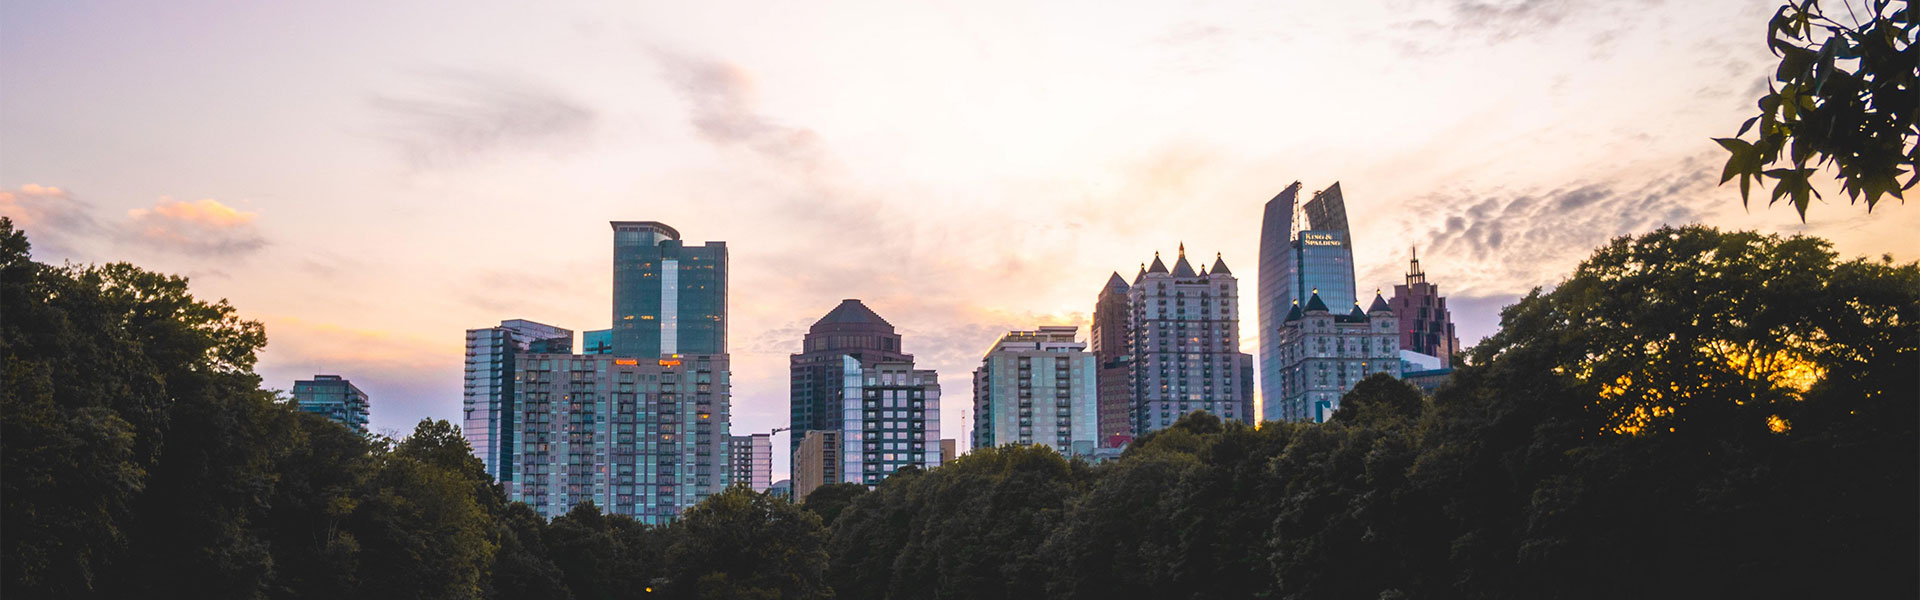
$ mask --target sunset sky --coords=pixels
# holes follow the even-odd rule
[[[1830,237],[1843,255],[1920,257],[1920,208],[1887,201],[1871,215],[1832,192],[1803,225],[1788,206],[1743,208],[1736,188],[1715,186],[1724,154],[1708,138],[1732,135],[1764,89],[1766,22],[1779,0],[1387,0],[1379,2],[1074,2],[653,3],[381,2],[8,2],[0,6],[0,209],[30,234],[38,261],[126,262],[190,276],[197,296],[229,299],[271,337],[258,370],[275,389],[320,372],[346,376],[373,397],[373,429],[403,433],[422,417],[459,420],[464,330],[519,317],[582,331],[609,326],[612,220],[656,220],[675,226],[689,242],[728,242],[735,434],[787,424],[787,358],[807,326],[845,298],[859,298],[903,331],[905,349],[942,374],[945,436],[964,440],[972,368],[1000,332],[1046,324],[1084,324],[1111,271],[1129,277],[1158,250],[1170,260],[1178,243],[1210,261],[1217,251],[1242,279],[1241,312],[1250,316],[1261,204],[1296,179],[1310,192],[1340,181],[1351,217],[1361,294],[1399,282],[1411,244],[1452,304],[1465,343],[1495,330],[1498,309],[1535,286],[1551,286],[1609,237],[1686,223]],[[1256,326],[1242,321],[1242,346],[1252,351]]]

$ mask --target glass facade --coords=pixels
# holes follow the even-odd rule
[[[932,468],[941,465],[939,387],[936,372],[929,370],[914,370],[911,362],[882,362],[868,366],[850,356],[843,356],[842,466],[843,481],[874,486],[902,467]]]
[[[525,320],[505,320],[497,327],[467,330],[466,335],[465,376],[463,390],[463,432],[475,454],[481,458],[489,474],[503,483],[513,478],[511,451],[516,435],[510,419],[515,409],[515,383],[513,372],[515,357],[525,353],[571,353],[572,330]]]
[[[711,242],[698,246],[685,246],[674,229],[656,222],[612,222],[615,234],[613,308],[610,350],[614,355],[647,358],[668,354],[714,354],[726,352],[726,274],[728,257],[725,242]]]
[[[601,330],[587,331],[582,334],[582,354],[612,354],[612,329]]]
[[[1280,363],[1278,359],[1278,329],[1295,297],[1287,277],[1288,272],[1296,261],[1293,249],[1293,217],[1301,184],[1297,180],[1265,204],[1261,232],[1257,285],[1258,334],[1260,361],[1260,389],[1262,402],[1273,403],[1279,396]]]
[[[1353,259],[1347,231],[1302,231],[1293,243],[1295,258],[1289,266],[1288,279],[1291,284],[1292,297],[1304,300],[1316,292],[1331,310],[1344,312],[1355,306],[1356,297]]]
[[[311,380],[295,381],[292,394],[300,410],[324,416],[362,434],[366,433],[369,420],[370,398],[349,381],[334,375],[317,375]]]

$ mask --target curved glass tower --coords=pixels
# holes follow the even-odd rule
[[[1339,182],[1317,193],[1301,207],[1298,201],[1299,182],[1295,182],[1266,204],[1262,233],[1258,289],[1261,390],[1263,420],[1279,420],[1275,399],[1280,396],[1282,371],[1278,335],[1278,329],[1292,305],[1317,293],[1326,305],[1344,311],[1356,305],[1353,256],[1347,216]],[[1305,223],[1295,223],[1296,208],[1305,213]],[[1293,228],[1302,225],[1301,231],[1293,232]]]

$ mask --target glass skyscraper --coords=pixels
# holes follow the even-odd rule
[[[292,394],[301,411],[319,414],[342,424],[359,433],[366,433],[369,420],[369,397],[349,381],[337,375],[317,375],[311,380],[295,381]]]
[[[1317,193],[1301,207],[1298,201],[1299,182],[1295,182],[1266,204],[1262,230],[1258,308],[1260,321],[1261,381],[1264,417],[1271,419],[1283,391],[1283,373],[1279,331],[1290,308],[1317,294],[1329,308],[1343,313],[1356,305],[1354,262],[1347,216],[1339,182]]]
[[[498,327],[467,330],[462,425],[464,435],[491,475],[501,482],[511,481],[513,477],[511,454],[516,437],[512,422],[515,411],[515,360],[518,355],[529,353],[571,353],[572,330],[520,319],[502,321]]]
[[[658,222],[614,222],[613,327],[584,333],[581,353],[573,353],[573,331],[524,321],[506,321],[499,327],[468,331],[466,433],[476,452],[503,485],[510,500],[526,502],[543,516],[554,517],[581,501],[593,501],[608,513],[630,515],[649,525],[669,522],[686,508],[725,488],[733,480],[729,460],[730,424],[729,358],[725,352],[726,248],[721,241],[685,248],[674,229]]]
[[[726,314],[727,250],[724,242],[709,242],[699,246],[685,246],[676,230],[664,224],[650,221],[614,221],[613,324],[611,338],[611,354],[629,357],[649,358],[674,354],[720,354],[726,351]]]

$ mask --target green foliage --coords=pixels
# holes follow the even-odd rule
[[[865,485],[843,482],[823,485],[813,491],[803,500],[801,507],[819,516],[823,524],[831,525],[839,515],[855,500],[868,491]]]
[[[824,578],[827,568],[826,533],[816,515],[784,500],[735,485],[686,510],[672,528],[671,543],[666,554],[668,589],[675,597],[709,599],[814,599],[834,597]]]
[[[1847,0],[1841,0],[1846,13],[1827,14],[1816,0],[1788,0],[1768,23],[1768,46],[1780,60],[1767,94],[1758,101],[1760,114],[1747,120],[1734,137],[1715,139],[1729,154],[1720,183],[1738,178],[1744,203],[1754,182],[1775,184],[1769,205],[1787,197],[1804,221],[1807,206],[1818,194],[1811,177],[1820,167],[1832,166],[1851,202],[1865,202],[1869,212],[1884,194],[1904,201],[1903,192],[1920,182],[1920,85],[1920,50],[1913,46],[1917,17],[1907,0],[1864,0],[1858,10]],[[1753,141],[1742,139],[1751,129],[1756,134]]]

